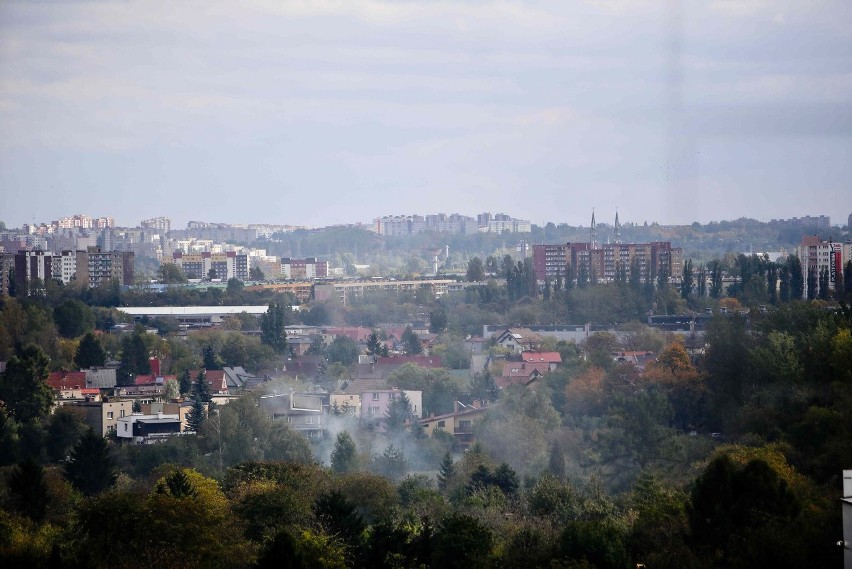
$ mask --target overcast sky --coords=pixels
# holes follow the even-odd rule
[[[500,211],[541,224],[550,221],[587,225],[593,206],[599,221],[610,221],[617,208],[622,221],[680,223],[751,217],[765,219],[824,213],[842,225],[852,209],[852,5],[849,0],[594,1],[488,2],[317,1],[160,2],[0,2],[0,220],[13,227],[79,213],[114,216],[119,224],[131,226],[148,217],[167,215],[180,228],[189,220],[317,226],[370,220],[385,214]]]

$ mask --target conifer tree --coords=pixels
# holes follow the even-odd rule
[[[209,383],[206,379],[206,375],[204,370],[200,370],[193,385],[193,396],[195,400],[207,403],[211,401],[212,397]]]
[[[47,485],[44,478],[44,471],[42,466],[36,462],[33,458],[29,457],[9,471],[6,477],[6,485],[12,507],[35,522],[40,522],[44,519],[49,499]]]
[[[103,366],[106,359],[106,353],[101,343],[92,332],[87,332],[81,340],[75,354],[75,363],[81,369],[85,369]]]
[[[341,431],[337,436],[334,449],[331,455],[331,467],[334,472],[341,473],[353,472],[357,468],[357,453],[356,446],[354,441],[347,431]]]
[[[438,481],[438,485],[441,490],[445,490],[455,473],[455,466],[449,451],[447,451],[444,456],[441,462],[439,472],[437,477]]]
[[[289,322],[288,307],[279,302],[273,301],[269,303],[267,312],[261,316],[261,341],[272,348],[276,353],[281,354],[285,353],[287,349],[287,341],[286,326]]]
[[[212,346],[208,345],[203,350],[203,367],[207,370],[216,370],[220,369],[215,352]]]
[[[90,428],[80,439],[71,451],[70,458],[65,467],[66,476],[73,486],[85,494],[91,496],[99,493],[114,485],[117,478],[116,466],[106,440]]]

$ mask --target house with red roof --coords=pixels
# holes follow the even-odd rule
[[[495,378],[495,383],[499,389],[503,389],[513,385],[522,385],[526,387],[530,387],[542,377],[546,373],[551,370],[547,362],[533,363],[510,361],[506,361],[504,365],[502,376]]]
[[[205,371],[205,377],[210,387],[211,395],[225,395],[229,394],[225,370],[202,370],[196,369],[189,372],[191,381],[195,381],[200,371]]]
[[[549,367],[549,371],[553,371],[563,362],[559,352],[540,352],[526,351],[521,353],[521,358],[523,362],[531,364],[546,363]]]
[[[53,390],[56,404],[61,406],[70,403],[86,401],[100,401],[101,397],[100,390],[96,388],[88,388],[86,382],[86,376],[85,372],[73,372],[59,371],[49,373],[46,383]]]

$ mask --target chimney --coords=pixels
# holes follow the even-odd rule
[[[162,419],[163,418],[163,414],[162,411],[158,411],[157,413],[157,417],[158,419]]]
[[[459,403],[458,401],[454,401],[454,413],[458,413],[459,411]]]

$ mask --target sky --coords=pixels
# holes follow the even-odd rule
[[[151,216],[169,216],[175,229],[191,220],[319,226],[370,221],[379,215],[502,212],[534,222],[588,224],[593,207],[598,221],[610,221],[617,211],[622,222],[676,224],[749,217],[764,220],[823,214],[844,225],[852,205],[852,1],[786,0],[410,1],[174,1],[17,2],[0,2],[0,218],[9,226],[50,221],[77,213],[114,217],[119,225],[134,226]]]

